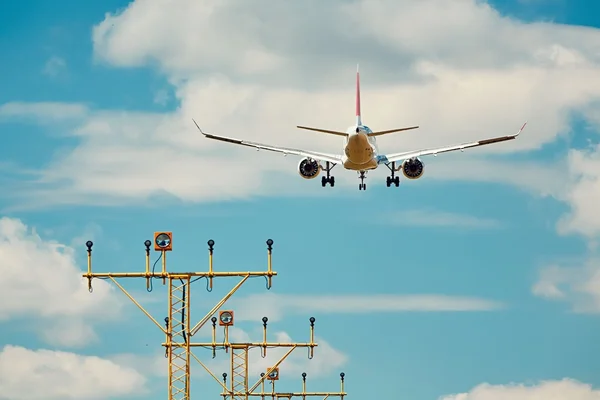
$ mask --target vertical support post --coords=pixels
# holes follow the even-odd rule
[[[162,272],[161,272],[163,284],[164,286],[166,283],[166,274],[167,276],[166,269],[166,254],[167,252],[163,250],[162,252],[161,250],[162,260]]]
[[[169,276],[169,320],[167,328],[167,335],[169,338],[167,345],[169,368],[169,400],[189,400],[190,388],[190,350],[188,338],[187,336],[190,330],[189,284],[190,280],[190,276]]]
[[[231,354],[231,400],[248,400],[248,355],[249,349],[247,345],[232,345]]]

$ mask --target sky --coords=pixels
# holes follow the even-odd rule
[[[86,241],[92,239],[94,272],[143,272],[144,241],[160,230],[173,231],[173,251],[167,255],[168,271],[207,271],[207,240],[214,239],[216,271],[266,270],[266,239],[273,238],[273,287],[268,291],[262,278],[250,279],[222,309],[236,310],[231,341],[262,341],[262,316],[268,316],[270,341],[308,341],[310,316],[314,316],[317,347],[312,361],[299,349],[282,364],[278,391],[299,391],[306,371],[308,390],[337,391],[342,371],[349,399],[388,398],[419,400],[600,400],[600,318],[600,210],[600,38],[599,5],[579,0],[448,1],[444,0],[357,0],[250,2],[240,0],[24,1],[0,4],[0,187],[0,399],[164,399],[167,394],[167,365],[161,345],[165,335],[109,281],[94,280],[91,294],[81,276],[86,269]],[[354,122],[354,76],[357,63],[361,72],[362,120],[375,131],[417,125],[421,128],[379,138],[380,151],[391,153],[453,144],[516,133],[525,120],[529,123],[518,140],[424,159],[426,173],[418,180],[402,179],[399,187],[386,187],[387,168],[367,175],[368,191],[358,191],[356,173],[335,167],[335,188],[298,176],[298,159],[206,140],[193,126],[192,117],[208,132],[276,145],[333,153],[343,151],[339,137],[295,129],[296,124],[343,131]],[[149,293],[143,280],[130,279],[121,283],[160,322],[167,314],[166,288],[158,280]],[[191,292],[192,319],[200,320],[238,280],[223,277],[209,293],[203,281],[195,282]],[[220,386],[193,360],[191,396],[219,396]],[[270,348],[266,358],[251,352],[250,382],[284,353]],[[218,375],[229,370],[229,353],[195,352]],[[197,340],[210,340],[211,329],[202,328]]]

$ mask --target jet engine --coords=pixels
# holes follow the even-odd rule
[[[305,179],[313,179],[317,177],[320,173],[321,169],[320,163],[313,159],[309,158],[305,158],[300,161],[298,167],[298,171],[301,177]]]
[[[407,160],[403,161],[401,168],[403,174],[406,178],[411,179],[416,179],[420,178],[423,174],[424,170],[424,163],[418,158],[407,159]]]

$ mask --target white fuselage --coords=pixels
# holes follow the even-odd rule
[[[375,137],[369,137],[367,133],[373,133],[368,126],[360,125],[350,127],[347,131],[348,135],[345,140],[344,147],[343,164],[344,168],[350,170],[363,171],[375,169],[378,165],[377,160],[378,149]]]

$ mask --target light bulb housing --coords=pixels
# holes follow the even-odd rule
[[[234,314],[232,310],[224,310],[219,312],[219,325],[222,326],[233,326],[234,322]]]
[[[154,232],[154,247],[155,251],[172,251],[172,232],[160,231],[162,232]]]
[[[276,367],[271,372],[267,374],[267,379],[272,381],[279,380],[279,369],[280,368]],[[268,368],[267,371],[268,373],[270,368]]]

